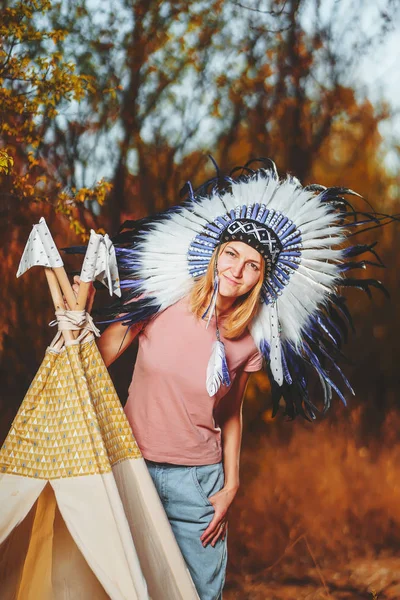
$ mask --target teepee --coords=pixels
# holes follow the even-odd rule
[[[80,291],[76,299],[64,269],[62,261],[45,222],[43,218],[34,227],[22,257],[18,276],[33,265],[44,265],[56,313],[59,331],[47,350],[43,361],[22,403],[0,452],[0,587],[2,600],[104,600],[197,600],[198,596],[176,542],[160,501],[94,339],[98,332],[85,309],[89,284],[96,276],[118,295],[119,288],[114,249],[108,238],[92,233],[82,270]],[[73,310],[66,309],[63,294],[68,304]]]

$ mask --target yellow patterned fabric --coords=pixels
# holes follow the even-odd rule
[[[105,445],[111,466],[127,458],[138,458],[142,456],[120,402],[109,374],[95,342],[93,341],[81,346],[81,359],[91,398],[96,412],[102,438]]]
[[[26,395],[0,452],[0,472],[48,480],[58,478],[109,472],[114,464],[128,458],[140,458],[141,455],[105,365],[94,341],[65,347],[58,353],[49,349]]]

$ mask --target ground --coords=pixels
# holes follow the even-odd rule
[[[281,567],[276,573],[267,569],[265,573],[248,575],[243,577],[236,573],[230,573],[227,582],[224,594],[224,600],[367,600],[400,600],[400,558],[384,556],[378,558],[362,558],[356,559],[343,566],[335,568],[309,568],[300,573],[292,566],[289,571],[289,565]]]

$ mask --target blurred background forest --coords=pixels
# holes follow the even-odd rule
[[[92,227],[113,234],[124,219],[141,217],[179,202],[179,191],[187,180],[197,185],[214,172],[206,154],[211,153],[224,171],[253,157],[271,156],[282,175],[287,170],[304,182],[348,186],[363,195],[380,212],[399,213],[400,104],[385,96],[386,83],[399,84],[399,0],[116,0],[0,1],[0,270],[2,289],[0,296],[0,436],[3,440],[50,340],[51,304],[43,272],[34,269],[17,281],[15,276],[23,248],[33,223],[44,215],[59,247],[78,243]],[[392,294],[389,302],[377,291],[370,301],[361,291],[350,296],[356,330],[345,349],[351,360],[345,369],[357,393],[345,409],[337,399],[329,414],[312,424],[302,421],[288,422],[280,415],[270,419],[268,380],[262,375],[253,376],[247,393],[242,464],[242,488],[230,518],[230,560],[226,599],[400,598],[400,417],[399,404],[400,296],[395,273],[400,261],[398,224],[379,231],[372,231],[368,240],[379,239],[378,251],[387,268],[374,271]],[[134,348],[113,367],[112,375],[124,403],[135,354]],[[65,261],[70,272],[75,268],[71,258]]]

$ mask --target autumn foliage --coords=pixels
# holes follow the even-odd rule
[[[13,2],[3,9],[0,30],[2,45],[0,52],[0,90],[2,155],[2,204],[10,216],[33,203],[49,204],[56,211],[66,215],[78,233],[83,231],[78,218],[74,215],[73,206],[94,195],[101,205],[110,186],[104,182],[94,190],[65,189],[54,166],[44,159],[43,146],[51,143],[51,124],[67,103],[80,102],[93,90],[93,78],[76,72],[75,64],[66,60],[58,47],[69,33],[64,28],[50,27],[40,28],[38,16],[46,23],[46,14],[53,5],[49,1]]]

